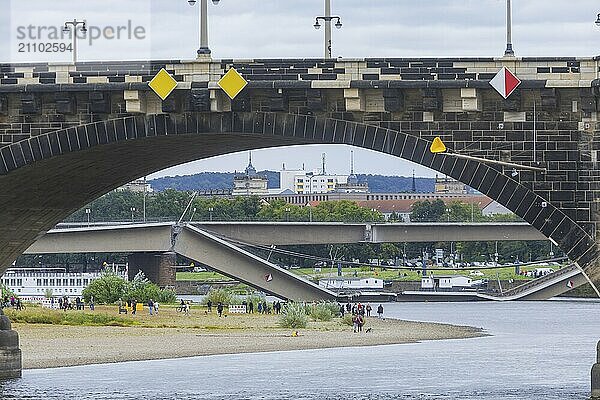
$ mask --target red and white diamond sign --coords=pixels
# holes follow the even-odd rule
[[[510,70],[505,67],[503,67],[494,77],[490,82],[490,85],[505,99],[509,97],[513,92],[520,84],[521,82]]]

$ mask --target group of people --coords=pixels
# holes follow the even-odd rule
[[[9,297],[7,294],[2,300],[2,308],[10,306],[11,307],[15,308],[17,310],[21,310],[24,308],[22,303],[21,300],[13,295]]]
[[[372,306],[368,303],[365,305],[361,304],[360,302],[352,305],[349,301],[345,306],[340,304],[340,313],[343,318],[346,312],[352,313],[353,333],[362,332],[365,321],[365,317],[371,317]],[[377,308],[377,313],[379,318],[383,318],[383,311],[384,313],[383,305],[379,304]]]
[[[177,311],[183,312],[185,315],[189,315],[190,311],[190,301],[185,301],[183,298],[182,300],[181,298],[179,308],[178,306]],[[209,312],[212,307],[212,304],[209,300]]]
[[[122,313],[127,314],[129,308],[131,310],[131,314],[134,315],[136,314],[137,304],[137,300],[135,299],[128,299],[125,304],[126,304],[127,308],[124,307],[123,299],[119,299],[118,303],[119,313],[120,314]]]
[[[85,303],[83,299],[79,297],[75,298],[74,303],[68,296],[64,296],[57,299],[53,298],[55,297],[50,298],[50,307],[55,309],[58,304],[58,308],[65,311],[70,310],[85,310]],[[89,307],[92,312],[95,308],[95,303],[92,295],[89,302]]]
[[[147,305],[149,310],[149,315],[153,315],[153,311],[154,313],[154,314],[158,315],[159,309],[159,303],[156,301],[154,301],[150,298],[148,301]]]
[[[256,309],[259,314],[269,314],[272,312],[276,314],[281,313],[281,309],[282,305],[280,301],[274,301],[271,306],[265,301],[258,301],[257,304]],[[246,313],[250,314],[254,314],[254,303],[252,300],[248,301],[242,301],[242,305],[246,307]]]

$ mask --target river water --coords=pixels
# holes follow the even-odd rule
[[[371,400],[408,399],[430,400],[435,399],[542,400],[588,399],[590,389],[590,370],[596,358],[596,344],[600,337],[600,301],[553,300],[542,302],[418,303],[385,303],[385,316],[411,320],[442,322],[482,327],[492,336],[463,340],[430,341],[412,344],[215,356],[24,371],[23,378],[0,384],[0,399],[202,399],[251,400],[309,399],[330,400],[363,399]]]

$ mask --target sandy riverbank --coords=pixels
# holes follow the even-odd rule
[[[229,315],[226,319],[200,313],[186,317],[167,309],[157,318],[140,313],[136,316],[127,316],[139,320],[142,325],[133,327],[47,325],[15,323],[12,327],[19,332],[23,359],[23,367],[27,369],[132,361],[223,354],[310,349],[357,346],[366,346],[407,343],[428,340],[471,338],[486,335],[481,329],[462,326],[369,318],[364,329],[371,327],[371,332],[354,334],[351,327],[344,325],[337,319],[330,322],[312,322],[307,329],[299,329],[299,337],[291,337],[292,329],[278,328],[276,316],[240,315]]]

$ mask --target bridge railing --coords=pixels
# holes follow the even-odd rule
[[[518,294],[528,290],[533,287],[538,286],[546,282],[554,280],[562,276],[572,272],[579,268],[574,264],[568,266],[560,269],[559,270],[528,282],[503,292],[498,295],[502,297],[506,297]]]

